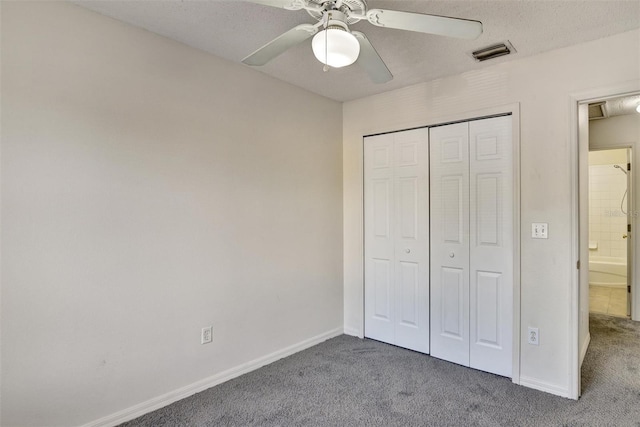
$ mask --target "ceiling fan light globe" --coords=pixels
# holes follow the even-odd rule
[[[358,58],[360,51],[360,45],[356,37],[349,32],[340,28],[330,28],[317,33],[313,38],[312,43],[312,49],[315,56],[320,62],[334,68],[339,68],[353,64]],[[325,49],[325,40],[327,45]]]

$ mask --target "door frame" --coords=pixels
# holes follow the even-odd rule
[[[579,158],[585,155],[580,146],[579,129],[579,105],[585,103],[640,92],[640,79],[617,84],[569,94],[569,139],[571,190],[571,263],[569,267],[571,271],[571,285],[568,311],[570,324],[568,341],[569,345],[569,370],[568,374],[569,386],[569,398],[577,400],[580,394],[581,366],[581,354],[579,330],[580,320],[580,273],[581,269],[579,265],[580,257],[580,232],[579,175],[580,171]],[[636,291],[639,287],[637,285],[636,262],[634,262],[633,279],[635,283],[631,291]],[[637,308],[640,304],[635,304],[640,300],[638,292],[633,292],[634,296],[633,305]],[[635,223],[632,232],[637,237],[636,228],[639,228]],[[581,267],[588,266],[587,262],[583,262]],[[634,254],[635,259],[639,254]]]
[[[520,172],[521,168],[520,149],[520,103],[512,103],[505,105],[476,110],[449,116],[438,117],[425,123],[410,127],[363,135],[361,151],[362,155],[360,159],[361,169],[364,174],[364,141],[366,137],[387,133],[391,133],[420,128],[426,128],[461,122],[476,120],[499,116],[508,115],[512,117],[513,171],[514,188],[513,201],[513,301],[513,313],[512,326],[513,330],[512,345],[512,383],[520,384],[521,323],[521,204],[521,181]],[[364,275],[365,263],[364,248],[364,177],[363,175],[360,193],[362,203],[361,234],[362,238],[360,267],[362,280],[361,285],[362,309],[361,313],[359,337],[364,339],[365,307],[364,294],[365,290]]]

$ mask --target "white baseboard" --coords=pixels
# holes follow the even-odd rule
[[[538,380],[530,377],[520,376],[520,385],[523,386],[541,391],[556,395],[567,398],[569,398],[569,390],[561,387],[557,385]]]
[[[259,358],[240,365],[186,386],[120,411],[83,425],[82,427],[111,427],[133,419],[187,397],[247,373],[318,344],[329,339],[343,334],[343,327],[331,330]]]
[[[347,335],[351,336],[360,337],[360,332],[358,329],[344,326],[344,334]]]
[[[582,345],[582,347],[580,351],[580,367],[581,367],[587,352],[590,342],[590,333],[588,333],[586,338]]]

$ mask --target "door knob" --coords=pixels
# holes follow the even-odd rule
[[[624,239],[625,239],[629,236],[626,234],[625,234],[621,237]]]
[[[449,255],[450,258],[454,258],[455,255],[454,252],[450,252]]]
[[[405,251],[407,254],[411,252],[412,251],[408,248],[406,249],[405,250]]]

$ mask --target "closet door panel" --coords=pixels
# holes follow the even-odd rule
[[[428,129],[419,129],[366,138],[364,147],[365,215],[365,336],[371,338],[425,353],[429,353],[429,188]]]
[[[449,338],[456,340],[462,340],[465,335],[465,321],[466,317],[464,313],[465,306],[464,301],[465,286],[467,282],[464,276],[465,270],[458,268],[442,267],[441,273],[441,305],[440,309],[441,315],[441,334]]]
[[[470,367],[505,376],[512,376],[513,258],[513,169],[511,116],[469,122],[470,144],[470,281],[471,338],[470,353]]]
[[[460,123],[430,129],[431,229],[431,354],[436,357],[467,366],[469,365],[469,193],[468,123]]]
[[[364,208],[365,240],[365,333],[367,337],[387,342],[394,342],[394,319],[395,303],[394,282],[395,278],[394,241],[394,231],[395,223],[393,169],[394,143],[392,135],[382,135],[368,138],[364,148],[365,204]]]
[[[396,227],[395,254],[396,265],[395,290],[396,312],[395,344],[402,347],[425,353],[429,352],[429,200],[429,177],[428,128],[395,133],[395,155]]]

